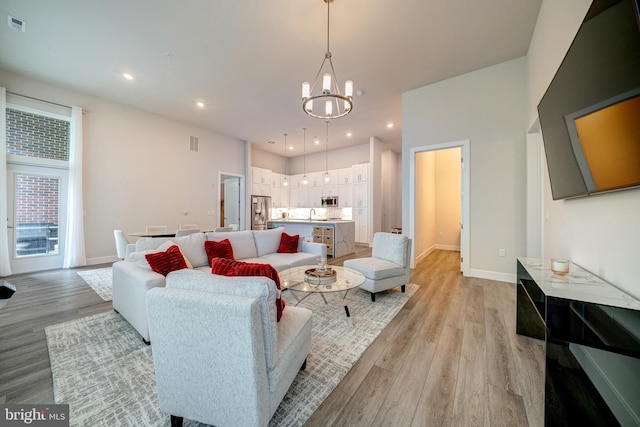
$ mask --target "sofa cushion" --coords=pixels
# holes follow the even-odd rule
[[[294,235],[292,236],[283,231],[281,238],[279,246],[277,252],[280,253],[294,253],[298,252],[299,235]]]
[[[174,244],[165,251],[161,251],[159,252],[146,254],[145,257],[151,268],[155,272],[163,275],[164,276],[173,271],[188,268],[183,255],[178,246]]]
[[[218,242],[212,240],[208,240],[204,242],[204,246],[207,256],[208,260],[208,264],[211,265],[211,258],[222,258],[226,259],[235,260],[232,246],[229,239],[225,239]]]
[[[386,260],[404,267],[405,263],[408,258],[407,253],[407,246],[406,244],[408,237],[391,233],[377,232],[374,236],[372,253],[372,257]]]
[[[276,283],[278,291],[281,289],[279,276],[274,267],[269,264],[255,263],[250,263],[231,260],[223,258],[212,258],[211,262],[212,266],[211,273],[226,276],[261,276],[268,277]],[[279,292],[275,300],[276,309],[276,319],[278,323],[282,317],[282,313],[285,307],[285,302],[281,298]]]
[[[166,278],[166,288],[187,289],[196,290],[227,295],[243,296],[257,299],[259,303],[266,356],[268,369],[273,369],[277,358],[278,326],[276,319],[276,313],[275,300],[279,293],[275,285],[265,278],[261,277],[248,277],[244,278],[219,276],[192,270],[183,270],[170,273]]]
[[[276,253],[278,252],[266,255],[261,258],[261,262],[266,262],[272,265],[278,271],[282,271],[286,269],[300,266],[311,265],[315,266],[319,257],[316,255],[303,252],[291,253]]]
[[[405,268],[395,263],[386,260],[370,257],[368,258],[363,258],[348,260],[344,262],[344,267],[362,273],[367,278],[373,280],[380,280],[392,277],[401,276],[405,274]]]
[[[205,237],[203,233],[194,233],[189,235],[172,238],[173,242],[178,245],[182,253],[194,268],[208,265],[208,259],[204,247]]]
[[[257,250],[257,257],[261,257],[267,254],[276,253],[280,244],[281,236],[284,231],[284,227],[279,227],[274,229],[262,230],[253,230],[253,236],[255,241],[255,245]]]
[[[220,241],[228,238],[233,249],[235,259],[240,260],[247,258],[254,258],[258,256],[257,253],[252,230],[242,230],[244,231],[230,232],[214,232],[206,233],[207,240]]]

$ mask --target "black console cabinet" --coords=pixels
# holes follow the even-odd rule
[[[567,276],[556,276],[549,270],[550,262],[528,258],[519,258],[517,262],[517,296],[516,333],[546,341],[545,422],[545,426],[617,426],[619,422],[576,358],[575,349],[580,345],[640,359],[640,331],[634,330],[633,325],[640,325],[640,302],[632,297],[573,264]],[[640,377],[627,379],[640,385]]]

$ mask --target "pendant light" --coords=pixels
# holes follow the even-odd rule
[[[306,174],[306,128],[303,128],[303,175],[302,182],[303,186],[308,184],[308,180]]]
[[[323,0],[327,5],[327,48],[323,60],[312,85],[308,82],[302,83],[302,107],[304,112],[312,117],[324,119],[330,119],[342,117],[350,113],[353,107],[353,81],[349,80],[345,81],[345,92],[344,97],[340,92],[335,72],[332,61],[332,56],[329,44],[329,40],[330,4],[335,0]],[[314,112],[313,101],[316,100],[325,102],[320,109],[325,111],[320,111]],[[313,92],[320,79],[323,86],[321,92],[314,94]]]
[[[287,133],[284,133],[284,168],[285,172],[284,174],[284,178],[281,185],[286,187],[288,186],[287,171],[287,159],[286,155],[287,145],[286,140],[287,142]]]
[[[328,150],[329,130],[329,122],[328,120],[324,123],[326,123],[326,135],[325,156],[325,168],[324,181],[325,183],[329,183],[331,178],[328,172]]]

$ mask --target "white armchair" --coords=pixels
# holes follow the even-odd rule
[[[375,294],[394,287],[401,286],[401,291],[405,292],[405,285],[410,281],[410,269],[411,239],[403,235],[381,232],[376,232],[374,236],[371,257],[346,260],[343,267],[362,273],[365,277],[365,281],[360,287],[371,293],[371,300],[375,302]]]
[[[280,322],[276,322],[276,284],[266,277],[224,277],[186,269],[170,273],[166,280],[166,287],[154,288],[147,293],[147,307],[159,406],[162,411],[171,415],[172,425],[180,426],[184,418],[218,426],[266,426],[298,373],[306,367],[306,359],[311,347],[312,314],[310,310],[289,306],[285,308]]]

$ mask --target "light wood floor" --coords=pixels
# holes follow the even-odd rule
[[[542,342],[515,335],[515,284],[461,277],[457,252],[434,251],[412,271],[412,282],[420,285],[420,289],[363,355],[359,361],[306,424],[306,426],[538,426],[543,424],[544,357]],[[113,309],[110,302],[104,302],[77,274],[78,269],[50,271],[6,278],[19,289],[7,306],[0,311],[0,403],[53,403],[52,379],[43,327]],[[345,259],[370,255],[370,248],[358,247],[356,254],[330,261],[340,266]]]

